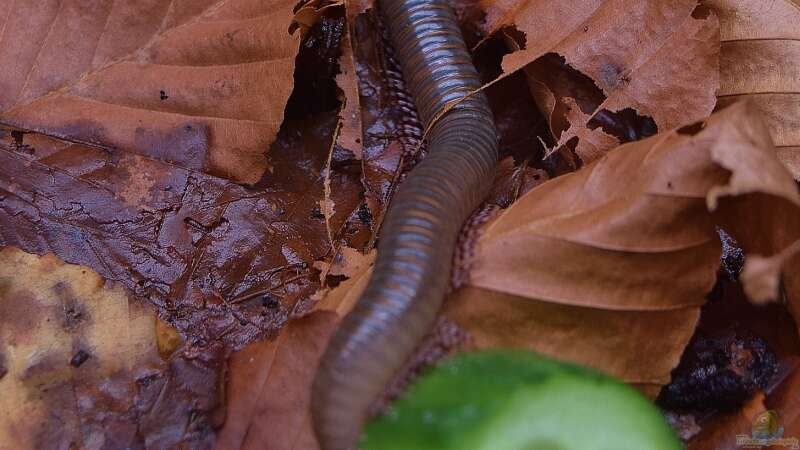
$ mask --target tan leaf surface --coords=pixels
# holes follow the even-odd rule
[[[132,413],[135,390],[134,377],[160,362],[156,340],[156,319],[154,311],[130,300],[123,287],[106,285],[101,277],[85,267],[66,264],[50,254],[40,257],[9,247],[0,251],[0,364],[0,410],[0,449],[65,448],[71,444],[85,448],[105,445],[120,448],[132,442],[137,433],[137,421]],[[108,429],[94,414],[104,416]]]
[[[264,154],[283,120],[283,110],[293,86],[292,77],[299,36],[288,35],[294,1],[280,0],[181,1],[93,2],[82,0],[19,0],[0,19],[0,64],[5,68],[0,75],[0,123],[79,142],[122,149],[192,169],[202,170],[240,182],[255,183],[267,167]]]
[[[796,178],[800,180],[800,24],[800,3],[796,0],[706,0],[705,3],[719,13],[722,40],[720,67],[721,72],[719,98],[720,105],[726,105],[745,97],[750,99],[759,106],[769,127],[780,158]]]
[[[747,104],[734,105],[713,116],[697,135],[675,130],[620,147],[582,170],[547,182],[525,195],[489,225],[479,241],[469,287],[458,293],[446,313],[473,334],[479,347],[521,346],[594,367],[633,383],[644,384],[650,394],[667,381],[692,333],[704,298],[714,282],[721,249],[714,226],[733,221],[761,236],[776,232],[780,226],[757,215],[740,213],[739,203],[746,207],[751,196],[760,192],[766,218],[778,207],[795,217],[800,217],[800,198],[792,178],[775,158],[767,129],[758,121],[758,112]],[[784,247],[764,254],[770,257],[786,257],[779,252],[800,238],[800,229],[796,229],[783,239]],[[737,235],[746,249],[753,248],[750,234]],[[776,276],[764,270],[762,276]]]
[[[697,2],[686,0],[625,0],[549,2],[545,1],[517,2],[503,0],[487,4],[489,17],[504,17],[499,11],[507,9],[515,12],[492,26],[513,24],[525,34],[525,48],[505,56],[502,67],[506,73],[525,67],[532,93],[551,124],[551,128],[560,147],[576,137],[575,151],[586,164],[620,144],[620,137],[590,122],[597,121],[599,113],[618,113],[629,107],[639,114],[651,117],[660,130],[668,130],[687,122],[704,119],[713,109],[718,81],[719,34],[717,18],[712,14],[693,14]],[[591,90],[597,90],[596,99],[583,98],[568,85],[563,76],[553,76],[554,66],[546,64],[527,64],[549,53],[560,55],[570,67],[589,77]]]
[[[228,400],[227,416],[224,427],[219,431],[215,449],[228,449],[314,450],[318,449],[311,426],[309,406],[311,383],[316,370],[318,360],[324,350],[330,335],[338,323],[339,316],[329,311],[316,311],[307,316],[290,322],[276,340],[253,343],[231,357],[229,365]]]
[[[324,297],[310,314],[290,322],[276,340],[253,343],[231,356],[229,370],[227,418],[224,427],[219,431],[216,449],[233,449],[264,448],[264,442],[270,442],[269,450],[318,450],[318,445],[313,434],[309,408],[311,384],[320,358],[331,335],[341,319],[355,303],[369,278],[369,263],[358,265],[359,272],[330,291],[321,293]],[[373,254],[365,259],[368,263],[375,258]]]

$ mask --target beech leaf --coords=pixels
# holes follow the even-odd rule
[[[3,39],[0,43],[0,64],[7,69],[0,74],[0,123],[38,132],[76,142],[121,149],[245,183],[256,183],[267,167],[265,153],[283,121],[283,111],[293,87],[292,77],[299,38],[288,34],[294,1],[280,0],[184,1],[82,2],[24,0],[14,3],[13,14],[4,14]]]
[[[800,3],[795,0],[774,0],[767,3],[748,0],[708,0],[704,2],[719,14],[721,26],[721,48],[719,104],[724,106],[746,97],[758,105],[769,128],[780,159],[790,170],[796,178],[800,180],[800,25]]]
[[[774,156],[767,129],[758,121],[758,110],[745,103],[731,106],[711,117],[700,132],[693,136],[687,129],[678,129],[620,147],[580,171],[548,181],[521,198],[487,227],[476,247],[474,264],[467,288],[457,293],[445,313],[473,334],[479,347],[519,346],[600,369],[629,382],[641,384],[651,393],[670,379],[670,374],[693,332],[700,308],[715,281],[721,247],[714,227],[732,220],[762,236],[777,232],[783,224],[766,227],[767,220],[757,215],[737,214],[738,201],[745,205],[754,193],[763,193],[764,217],[775,216],[778,207],[795,217],[800,217],[800,198],[794,181]],[[765,256],[786,258],[794,249],[800,230],[794,230],[783,240],[785,253]],[[758,276],[776,277],[781,265],[775,265]],[[736,237],[747,250],[751,234]]]
[[[620,144],[707,117],[713,109],[718,85],[719,32],[717,18],[712,14],[695,14],[696,2],[688,0],[609,0],[604,1],[574,0],[567,2],[532,1],[528,2],[499,1],[488,4],[488,21],[502,9],[515,12],[493,26],[512,24],[525,34],[525,48],[505,56],[502,69],[508,73],[523,67],[535,99],[544,112],[559,147],[570,144],[584,163],[588,163]],[[651,130],[647,128],[645,136],[630,136],[629,130],[614,130],[614,122],[624,121],[627,113],[637,120],[654,122]],[[563,72],[562,64],[587,80],[574,80]],[[553,63],[553,53],[564,59],[560,62]]]
[[[338,315],[328,311],[315,311],[308,315],[290,322],[275,340],[253,343],[233,355],[230,361],[227,392],[228,398],[228,410],[225,426],[219,431],[216,445],[216,449],[262,449],[267,442],[270,450],[318,450],[312,427],[309,407],[311,383],[320,357],[338,321]]]
[[[17,143],[12,136],[0,134],[0,194],[4,198],[0,212],[0,245],[13,245],[33,254],[53,253],[65,261],[90,267],[106,279],[118,281],[139,297],[161,308],[162,316],[185,334],[210,342],[220,338],[237,347],[280,329],[293,305],[319,288],[310,266],[330,253],[330,241],[318,201],[324,197],[324,179],[330,182],[330,200],[336,204],[336,213],[328,219],[335,239],[359,224],[343,227],[361,202],[358,169],[334,168],[328,177],[323,176],[336,118],[334,110],[311,121],[287,121],[270,159],[276,168],[260,189],[249,189],[214,176],[180,168],[175,165],[118,150],[108,150],[60,141],[33,133],[24,134]],[[257,292],[266,290],[280,301],[275,309],[265,308]]]

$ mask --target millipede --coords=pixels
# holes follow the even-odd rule
[[[344,317],[323,355],[313,384],[311,404],[314,428],[323,450],[352,450],[356,447],[371,403],[379,395],[433,324],[449,285],[454,248],[462,225],[490,190],[498,155],[498,139],[492,113],[485,95],[481,91],[479,78],[463,39],[454,12],[445,0],[379,0],[378,5],[387,25],[395,56],[402,70],[402,78],[413,98],[413,104],[427,133],[428,154],[409,174],[394,196],[381,227],[377,258],[369,283],[352,311]]]

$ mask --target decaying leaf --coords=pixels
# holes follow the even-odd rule
[[[96,273],[85,267],[66,264],[51,254],[40,257],[7,246],[0,253],[0,363],[0,447],[4,449],[65,448],[76,446],[84,448],[132,448],[142,446],[165,448],[180,444],[204,446],[213,438],[210,427],[214,419],[205,415],[220,406],[216,392],[217,374],[205,367],[202,357],[194,361],[183,358],[161,359],[157,342],[159,328],[154,310],[135,300],[118,284],[107,283]]]
[[[160,308],[165,318],[187,335],[210,342],[220,338],[237,347],[279,329],[296,303],[319,288],[310,266],[331,251],[325,218],[319,213],[318,201],[324,197],[323,174],[336,120],[335,111],[312,120],[287,123],[268,157],[274,170],[258,189],[249,189],[213,176],[185,169],[172,164],[119,150],[106,150],[65,142],[33,133],[0,135],[0,194],[4,199],[0,207],[0,245],[13,245],[33,254],[53,253],[65,261],[90,267],[106,279],[118,281],[140,298],[146,299]],[[330,190],[337,212],[329,220],[337,239],[352,212],[357,210],[361,201],[360,167],[338,164],[329,174]],[[266,308],[256,292],[265,292],[279,300],[276,308]]]
[[[552,180],[532,190],[489,225],[479,241],[469,287],[456,294],[446,313],[473,334],[479,347],[520,346],[601,369],[627,381],[657,387],[665,383],[692,334],[701,304],[714,283],[720,252],[714,225],[734,220],[754,231],[738,240],[748,249],[750,235],[776,233],[776,228],[759,228],[768,222],[755,215],[735,214],[737,198],[745,205],[750,194],[763,193],[761,200],[786,209],[788,214],[800,217],[800,197],[791,177],[774,157],[767,129],[758,121],[758,111],[746,104],[736,104],[712,117],[696,136],[682,128],[620,147],[581,171]],[[715,210],[714,204],[722,195],[728,204]],[[800,236],[798,228],[791,232],[794,240],[784,244],[786,248]]]
[[[722,41],[720,68],[721,72],[719,98],[720,105],[726,105],[746,97],[758,105],[771,132],[779,157],[796,178],[800,180],[800,25],[800,3],[796,0],[704,0],[706,4],[719,14]]]
[[[620,144],[651,135],[658,130],[668,130],[685,123],[706,118],[713,108],[718,81],[719,33],[716,15],[696,11],[696,2],[689,0],[620,0],[598,1],[575,0],[567,2],[532,1],[528,2],[500,1],[487,3],[488,27],[513,25],[524,34],[522,49],[505,56],[502,69],[507,73],[524,67],[534,97],[548,119],[558,147],[570,145],[586,164]]]
[[[0,64],[6,68],[0,75],[0,123],[69,140],[110,148],[118,148],[188,169],[202,170],[239,182],[256,183],[268,166],[264,156],[283,119],[283,111],[293,87],[292,78],[299,37],[288,34],[294,1],[280,0],[187,1],[171,2],[152,0],[134,2],[75,2],[24,0],[7,7],[9,13],[3,15],[3,39],[0,43]]]

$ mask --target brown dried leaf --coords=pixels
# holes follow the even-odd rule
[[[702,131],[692,137],[684,128],[620,147],[584,169],[544,183],[520,199],[485,229],[476,249],[476,260],[468,288],[459,292],[446,313],[474,335],[479,346],[521,346],[597,368],[632,383],[645,384],[651,394],[667,381],[693,331],[704,297],[714,283],[721,249],[714,226],[733,221],[753,232],[736,236],[746,249],[753,248],[752,235],[776,234],[783,225],[763,219],[778,213],[768,211],[780,208],[793,217],[800,217],[800,196],[792,179],[774,156],[767,129],[758,121],[758,112],[747,104],[737,104],[713,116]],[[783,234],[783,246],[763,254],[774,258],[800,238],[800,228]],[[754,194],[766,205],[761,215],[748,215],[745,209]]]
[[[228,389],[228,412],[225,424],[218,434],[216,449],[232,449],[263,448],[264,442],[270,442],[270,449],[283,450],[315,450],[319,448],[311,428],[309,405],[311,384],[320,358],[330,337],[342,318],[355,303],[369,278],[369,264],[374,258],[374,252],[359,269],[353,278],[346,280],[331,291],[320,293],[324,297],[311,313],[288,324],[276,340],[253,343],[233,355],[230,361]]]
[[[288,34],[294,0],[173,1],[149,0],[135,2],[37,1],[17,1],[3,20],[3,39],[0,43],[0,65],[6,68],[0,75],[0,123],[77,142],[120,149],[192,169],[202,170],[239,182],[256,183],[268,165],[263,155],[277,134],[293,84],[294,59],[298,48],[298,37]]]
[[[743,98],[748,98],[759,106],[769,127],[781,161],[786,165],[796,178],[800,180],[800,25],[800,3],[795,0],[771,0],[767,2],[755,0],[704,0],[706,4],[719,14],[722,44],[721,48],[719,105],[727,105]]]
[[[231,357],[229,370],[227,418],[224,427],[219,431],[215,449],[261,449],[268,443],[269,450],[314,450],[318,449],[311,426],[309,406],[311,382],[316,371],[317,363],[339,318],[336,314],[326,311],[316,311],[302,318],[290,322],[276,340],[253,343]]]
[[[624,129],[615,129],[615,122],[623,122],[629,108],[637,120],[653,120],[658,129],[668,130],[687,122],[704,119],[713,109],[718,81],[719,30],[716,16],[693,14],[697,2],[689,0],[610,0],[604,1],[575,0],[567,2],[532,1],[528,2],[499,1],[488,4],[488,17],[503,17],[493,27],[513,24],[525,34],[525,48],[505,56],[502,67],[506,73],[525,67],[533,95],[548,118],[559,147],[570,143],[584,162],[590,162],[619,144],[643,137]],[[572,80],[568,73],[562,73],[562,64],[587,76],[588,86],[579,86],[583,80]],[[565,58],[560,63],[552,61],[553,52]],[[501,11],[513,11],[504,17]],[[527,64],[545,55],[543,60]]]

